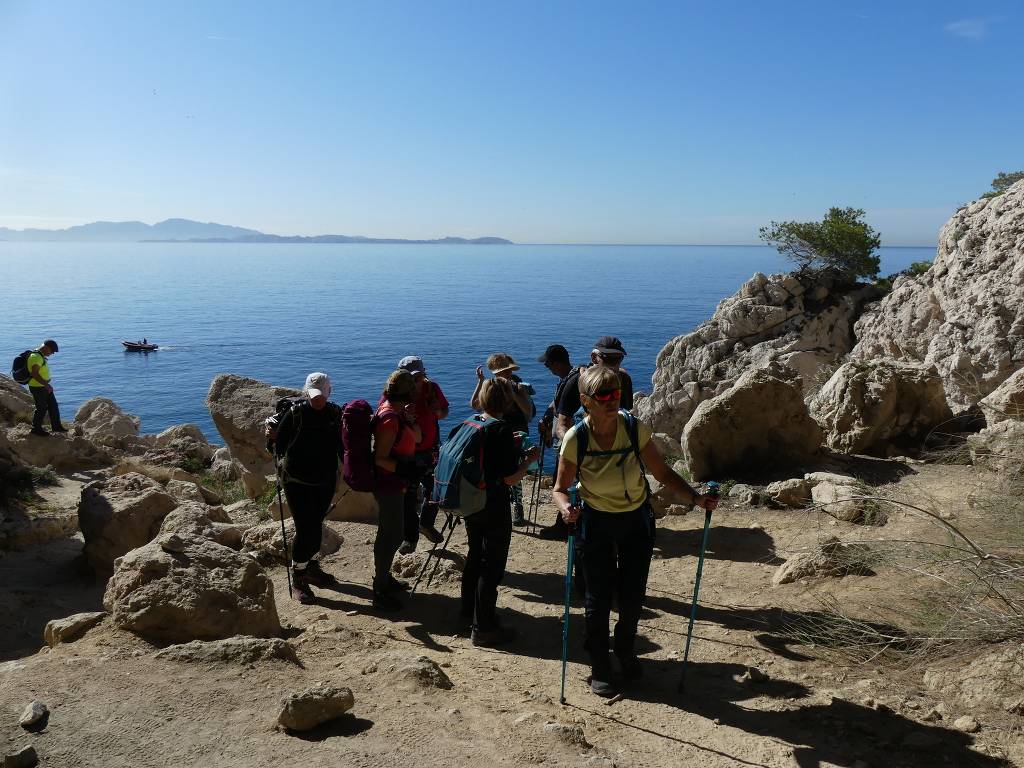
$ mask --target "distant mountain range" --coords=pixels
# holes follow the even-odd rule
[[[151,225],[139,221],[117,222],[96,222],[57,230],[35,229],[16,230],[0,227],[0,240],[19,242],[47,241],[68,242],[192,242],[215,243],[326,243],[437,244],[512,244],[509,240],[497,237],[466,238],[448,237],[430,240],[416,240],[339,235],[297,236],[285,236],[266,234],[255,230],[213,223],[205,223],[179,218],[170,219]]]

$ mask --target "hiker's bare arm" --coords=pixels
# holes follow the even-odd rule
[[[514,474],[507,476],[503,478],[505,484],[511,486],[519,483],[527,473],[529,464],[536,460],[540,454],[540,450],[538,446],[532,446],[526,453],[517,470]]]
[[[649,440],[641,451],[641,457],[648,471],[660,482],[666,486],[678,497],[691,505],[713,510],[717,504],[717,498],[700,494],[673,470],[666,463],[653,440]]]
[[[391,451],[394,445],[398,432],[397,424],[393,427],[389,424],[382,424],[377,427],[374,434],[375,440],[375,448],[374,452],[376,465],[390,472],[396,472],[398,464],[397,460],[390,456]]]
[[[572,417],[562,414],[558,414],[557,419],[557,423],[555,427],[555,434],[559,439],[563,439],[566,433],[573,426]]]
[[[477,382],[471,397],[470,404],[471,409],[478,412],[482,411],[482,405],[479,401],[479,395],[484,379],[482,366],[478,366],[476,370]]]
[[[558,463],[557,474],[553,490],[553,498],[564,521],[570,524],[576,522],[580,514],[580,509],[572,506],[570,500],[568,492],[569,488],[575,481],[577,470],[576,464],[560,455]]]

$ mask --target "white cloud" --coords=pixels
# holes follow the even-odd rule
[[[996,19],[989,17],[987,18],[972,18],[964,19],[948,23],[944,27],[946,32],[956,37],[974,41],[979,41],[986,37],[989,31],[990,26]]]

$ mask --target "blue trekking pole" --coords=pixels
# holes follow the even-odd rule
[[[698,596],[705,554],[707,547],[712,511],[706,509],[702,541],[696,573],[692,603],[684,654],[682,670],[678,687],[678,692],[684,692],[687,666],[690,647],[698,602]],[[707,495],[715,497],[719,495],[719,483],[711,481],[707,485]]]
[[[574,544],[576,525],[571,523],[568,527],[567,550],[567,566],[565,584],[565,598],[563,620],[562,645],[560,704],[566,704],[565,691],[565,683],[567,662],[571,595],[572,588],[575,542]],[[578,490],[576,484],[569,489],[570,506],[576,507],[578,503]]]

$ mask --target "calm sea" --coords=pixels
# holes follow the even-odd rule
[[[333,378],[337,403],[359,396],[375,402],[386,377],[403,355],[419,354],[452,403],[452,419],[468,416],[475,367],[496,351],[510,352],[522,365],[522,377],[536,386],[540,410],[551,396],[556,381],[535,359],[549,343],[563,343],[576,361],[587,362],[593,341],[601,335],[618,335],[627,350],[626,365],[638,390],[649,390],[657,353],[668,340],[708,319],[718,302],[756,272],[786,271],[786,262],[769,247],[697,246],[547,246],[129,244],[0,243],[0,277],[6,303],[0,336],[5,368],[17,353],[52,336],[61,348],[50,364],[63,417],[69,421],[83,401],[100,394],[142,418],[142,431],[156,433],[171,425],[194,421],[213,442],[221,442],[203,402],[213,376],[226,371],[298,389],[309,371],[324,370]],[[882,275],[934,257],[933,248],[882,249]],[[157,353],[125,353],[120,341],[145,338],[161,346]]]

